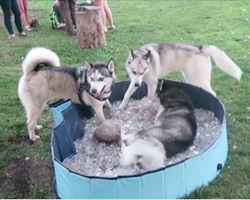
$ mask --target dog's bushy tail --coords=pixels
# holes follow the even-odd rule
[[[242,71],[229,57],[226,53],[217,47],[212,45],[207,45],[209,46],[203,46],[202,51],[206,56],[212,57],[218,67],[226,73],[235,78],[238,80],[240,80],[242,75]]]
[[[60,66],[60,61],[58,55],[52,51],[46,48],[42,47],[35,47],[37,48],[32,48],[27,54],[22,64],[22,68],[24,73],[26,74],[31,72],[35,70],[39,64],[44,64],[47,66]]]

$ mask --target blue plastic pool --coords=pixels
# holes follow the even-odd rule
[[[225,164],[227,158],[228,150],[227,130],[226,125],[225,110],[223,104],[216,98],[202,89],[187,84],[164,80],[170,84],[179,84],[187,93],[191,98],[196,108],[200,108],[212,111],[222,124],[222,131],[214,142],[203,152],[191,158],[189,158],[178,163],[155,171],[133,176],[122,176],[113,178],[97,177],[91,177],[73,172],[66,168],[61,162],[66,158],[75,155],[74,141],[84,135],[84,124],[83,117],[87,118],[92,116],[92,109],[86,106],[73,104],[70,100],[62,100],[50,105],[50,109],[53,115],[55,123],[52,133],[51,146],[55,180],[55,186],[57,194],[60,198],[75,199],[81,198],[84,199],[107,199],[139,199],[152,199],[181,198],[189,194],[199,187],[207,185],[216,178]],[[129,83],[128,81],[116,83],[110,99],[111,102],[121,100],[127,89]],[[141,86],[131,98],[138,99],[142,98],[147,94],[146,85]]]

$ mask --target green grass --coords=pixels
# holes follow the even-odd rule
[[[40,46],[48,47],[57,53],[61,59],[61,63],[65,65],[76,66],[84,65],[86,59],[91,62],[99,61],[107,62],[110,58],[114,58],[115,70],[119,80],[123,80],[128,78],[124,68],[124,63],[130,49],[152,42],[179,41],[200,44],[213,44],[223,49],[243,70],[243,77],[240,83],[214,67],[212,78],[212,87],[217,93],[219,99],[225,104],[227,112],[229,147],[229,154],[227,163],[221,174],[207,187],[197,190],[188,198],[250,198],[250,139],[249,135],[250,111],[250,68],[249,64],[250,48],[250,1],[155,1],[127,0],[122,1],[108,0],[113,12],[116,30],[107,32],[107,46],[99,49],[78,49],[75,37],[69,38],[64,35],[64,31],[51,29],[49,16],[52,0],[31,0],[29,5],[31,10],[30,15],[39,19],[40,26],[30,33],[30,37],[16,40],[8,40],[5,28],[0,29],[0,120],[0,169],[26,156],[45,157],[50,157],[50,137],[51,129],[50,125],[51,115],[46,109],[40,122],[45,127],[42,132],[42,139],[37,144],[21,146],[9,142],[10,140],[27,135],[25,114],[17,95],[17,89],[18,81],[21,75],[21,64],[23,58],[31,47]],[[28,198],[54,198],[52,183],[48,182],[45,186],[33,185]],[[170,79],[180,80],[180,75],[176,73],[166,77]],[[6,198],[22,198],[22,194],[14,193]],[[238,147],[233,149],[233,145]],[[4,175],[0,173],[0,177]]]

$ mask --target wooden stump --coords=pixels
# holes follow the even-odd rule
[[[76,18],[77,34],[78,46],[82,48],[82,47],[89,48],[96,48],[101,47],[106,45],[106,39],[105,35],[104,28],[101,22],[101,12],[99,7],[95,6],[80,6],[76,8]]]

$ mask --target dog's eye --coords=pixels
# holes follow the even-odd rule
[[[104,79],[105,78],[101,77],[100,76],[99,81],[103,81]]]
[[[91,77],[91,81],[94,82],[94,78]]]
[[[131,61],[128,61],[128,64],[131,64]]]
[[[146,72],[146,68],[142,73],[139,74],[142,75]]]
[[[132,71],[132,73],[136,75],[136,71]]]

